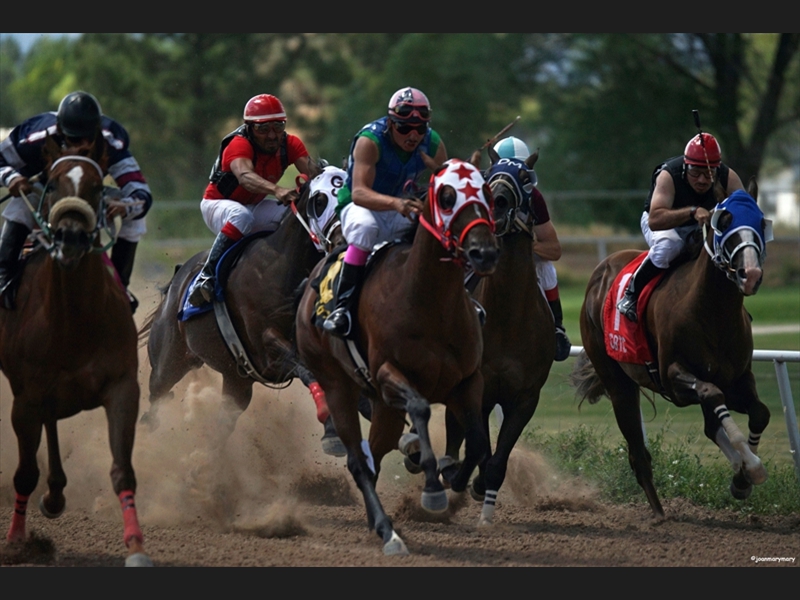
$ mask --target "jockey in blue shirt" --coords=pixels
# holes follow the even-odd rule
[[[394,93],[389,102],[387,115],[364,126],[354,137],[349,153],[346,182],[338,197],[338,207],[343,233],[348,245],[344,258],[335,307],[323,324],[323,330],[337,336],[347,336],[351,329],[350,312],[356,292],[362,281],[367,259],[376,244],[398,238],[416,225],[416,218],[422,212],[423,203],[419,199],[401,197],[409,186],[413,187],[425,169],[434,170],[447,160],[446,148],[438,133],[430,127],[431,107],[426,95],[416,88],[404,87]]]

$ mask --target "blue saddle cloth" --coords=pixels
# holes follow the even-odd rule
[[[220,258],[216,266],[214,300],[224,303],[224,286],[237,258],[247,244],[257,238],[264,237],[272,232],[256,232],[240,240],[230,247]],[[181,308],[177,315],[179,321],[186,321],[194,317],[212,310],[213,306],[212,302],[205,302],[199,306],[194,306],[188,302],[188,296],[200,274],[199,271],[190,281],[184,292]]]

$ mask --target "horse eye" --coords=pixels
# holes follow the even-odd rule
[[[451,211],[455,206],[457,199],[457,193],[453,187],[445,184],[440,190],[438,199],[440,208],[445,211]]]
[[[512,204],[509,200],[503,193],[494,197],[495,206],[497,210],[505,211]]]

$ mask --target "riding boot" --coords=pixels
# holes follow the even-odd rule
[[[560,298],[553,300],[547,301],[553,314],[556,334],[556,350],[555,361],[565,361],[569,356],[571,348],[571,343],[566,334],[563,324],[563,311]]]
[[[205,303],[211,301],[214,295],[214,291],[216,279],[215,275],[218,262],[222,255],[236,242],[223,233],[219,233],[216,238],[209,253],[205,263],[198,277],[194,287],[188,298],[190,304],[194,306],[201,306]]]
[[[12,311],[15,307],[16,290],[19,280],[20,255],[30,231],[24,224],[6,220],[0,234],[0,304],[5,308]]]
[[[341,337],[347,336],[351,330],[351,310],[355,303],[355,298],[365,271],[365,265],[355,265],[343,262],[336,294],[336,304],[334,309],[323,323],[323,329],[329,333]]]
[[[622,299],[617,304],[618,311],[632,321],[636,323],[638,319],[637,312],[637,304],[639,296],[646,284],[665,270],[655,266],[648,258],[644,260],[630,279]]]
[[[137,242],[133,242],[119,238],[113,246],[111,260],[128,295],[131,307],[132,315],[138,306],[138,300],[128,289],[133,269],[135,255],[137,247]]]

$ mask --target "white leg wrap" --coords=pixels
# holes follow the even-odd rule
[[[496,506],[496,500],[498,492],[494,490],[487,490],[485,493],[481,514],[478,525],[491,525],[493,522],[493,518]]]

